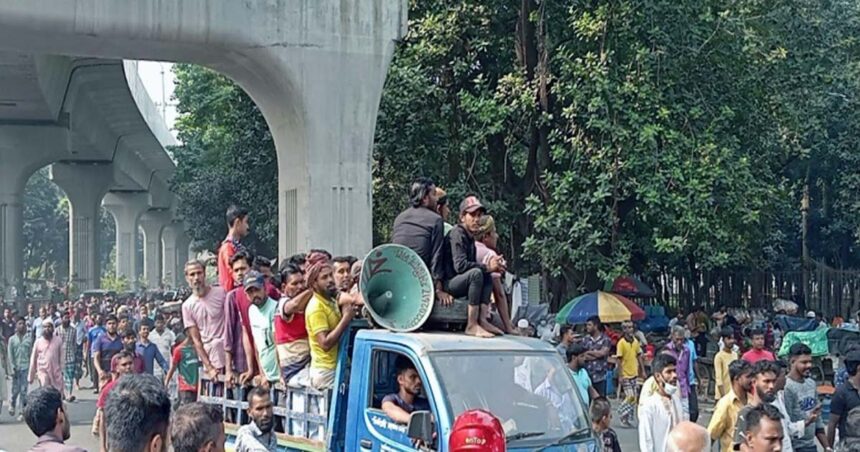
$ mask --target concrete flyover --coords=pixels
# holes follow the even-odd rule
[[[37,53],[85,55],[95,57],[190,62],[205,65],[230,77],[246,90],[263,112],[273,135],[278,154],[279,256],[314,247],[324,247],[335,253],[361,253],[371,248],[371,149],[379,101],[396,41],[404,35],[407,22],[407,0],[291,0],[269,1],[201,0],[167,1],[153,0],[5,0],[0,3],[0,48]]]
[[[176,167],[164,149],[175,142],[143,89],[133,64],[117,60],[78,58],[3,50],[0,54],[0,277],[0,287],[19,287],[23,273],[22,196],[27,179],[38,169],[50,163],[51,179],[64,190],[70,201],[70,226],[69,274],[77,289],[98,288],[100,278],[98,249],[99,207],[106,194],[120,198],[136,195],[135,199],[146,198],[131,226],[136,237],[138,217],[151,212],[169,212],[175,203],[166,186]],[[117,269],[133,270],[133,244],[125,255],[119,247]],[[160,262],[161,246],[150,261]],[[119,239],[120,218],[115,214]],[[162,226],[170,224],[174,218],[168,218]],[[160,242],[161,229],[150,228],[158,233]],[[156,286],[161,276],[159,268]]]

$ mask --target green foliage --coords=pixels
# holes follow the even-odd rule
[[[50,180],[47,166],[35,173],[29,180],[25,187],[23,208],[24,266],[26,278],[37,280],[52,280],[60,284],[67,279],[69,268],[69,203],[63,191]],[[100,233],[97,240],[102,266],[102,274],[113,269],[109,262],[109,257],[115,245],[115,221],[104,209],[100,209]]]
[[[118,278],[115,274],[107,274],[101,277],[101,289],[107,290],[114,291],[119,293],[128,291],[130,288],[130,284],[127,277],[124,275],[120,275]]]
[[[273,140],[261,113],[245,92],[226,78],[210,70],[195,65],[175,65],[174,70],[177,80],[175,93],[180,116],[175,128],[183,145],[172,150],[178,165],[171,187],[180,201],[179,212],[192,227],[189,232],[193,240],[201,244],[203,249],[216,250],[227,233],[225,213],[229,205],[236,204],[249,209],[252,233],[244,242],[253,249],[272,258],[277,249],[277,163]]]
[[[556,300],[578,290],[602,287],[602,281],[623,273],[683,273],[692,276],[707,270],[776,270],[797,268],[800,254],[800,199],[805,186],[811,194],[809,243],[813,257],[835,266],[860,266],[855,244],[860,238],[860,137],[858,41],[860,26],[857,3],[845,0],[701,1],[574,0],[569,2],[480,0],[449,1],[410,1],[409,33],[398,46],[381,101],[373,157],[374,242],[388,241],[394,217],[406,206],[406,187],[415,176],[428,175],[449,192],[455,216],[458,202],[469,192],[481,196],[500,226],[502,252],[519,274],[537,271],[547,273]],[[224,233],[223,210],[233,201],[250,207],[259,247],[274,249],[277,228],[276,167],[272,141],[260,113],[247,96],[226,79],[199,67],[179,65],[177,71],[181,147],[175,151],[179,164],[174,184],[194,237],[213,250]]]
[[[50,180],[46,167],[32,175],[25,187],[23,209],[24,223],[23,227],[24,245],[24,268],[28,279],[44,279],[61,278],[68,274],[69,241],[68,204],[61,189]]]

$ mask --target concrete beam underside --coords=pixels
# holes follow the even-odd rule
[[[206,65],[231,77],[250,94],[265,116],[274,138],[278,154],[279,253],[281,257],[313,247],[325,247],[336,254],[349,253],[359,255],[369,250],[372,243],[371,222],[371,148],[379,100],[396,41],[405,35],[407,4],[405,0],[344,1],[340,0],[286,0],[278,2],[244,2],[195,0],[178,4],[153,0],[102,3],[85,0],[12,0],[0,3],[0,47],[24,48],[40,52],[191,62]]]

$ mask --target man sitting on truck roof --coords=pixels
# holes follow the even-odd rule
[[[430,272],[434,280],[436,298],[444,305],[450,305],[453,301],[452,296],[442,289],[443,282],[446,278],[445,269],[446,260],[449,256],[445,248],[445,233],[444,220],[437,212],[438,193],[436,185],[430,178],[420,177],[413,181],[410,187],[409,197],[410,207],[397,216],[393,225],[391,242],[410,248],[418,254]]]
[[[386,395],[382,400],[381,407],[387,416],[396,422],[402,424],[408,424],[410,416],[413,411],[431,410],[428,400],[420,396],[423,386],[421,379],[413,362],[408,358],[402,355],[397,357],[395,364],[398,392]]]
[[[354,316],[354,310],[352,304],[346,304],[338,308],[335,298],[338,293],[333,276],[332,266],[328,259],[319,252],[309,257],[306,275],[307,286],[314,291],[313,297],[307,306],[305,313],[306,330],[309,338],[311,361],[309,377],[311,387],[320,390],[330,389],[334,383],[334,375],[338,357],[338,346],[340,339]]]

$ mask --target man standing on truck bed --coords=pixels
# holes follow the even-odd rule
[[[209,378],[214,380],[225,368],[225,356],[223,339],[225,327],[225,303],[226,293],[222,287],[210,287],[206,281],[205,266],[199,261],[193,260],[185,264],[184,270],[187,282],[192,291],[191,296],[182,303],[182,318],[186,333],[191,339],[205,370]]]
[[[312,290],[306,289],[305,276],[300,268],[291,264],[286,266],[281,275],[283,297],[279,302],[274,324],[274,333],[282,380],[287,383],[310,362],[310,353],[307,330],[305,323],[305,312],[313,294]]]
[[[381,407],[387,416],[396,422],[402,424],[408,424],[412,411],[430,410],[429,402],[424,398],[420,396],[422,388],[422,382],[420,376],[411,360],[402,355],[397,357],[395,364],[398,392],[386,395],[382,400]]]
[[[309,338],[311,361],[309,376],[311,386],[316,389],[323,390],[330,389],[334,383],[334,375],[337,362],[339,341],[354,316],[354,311],[351,304],[347,304],[341,307],[339,312],[335,299],[338,293],[334,280],[332,266],[326,257],[318,253],[308,258],[308,265],[306,277],[308,287],[313,289],[314,294],[305,311],[306,328]]]
[[[229,232],[219,248],[217,264],[219,285],[226,293],[232,290],[235,286],[235,281],[230,266],[230,260],[234,254],[244,249],[239,241],[246,236],[249,231],[249,223],[248,210],[232,205],[226,210],[226,220]]]
[[[265,293],[265,278],[260,272],[252,271],[244,277],[243,289],[252,304],[249,309],[248,315],[252,334],[257,352],[257,360],[259,364],[260,385],[268,390],[270,384],[280,381],[285,385],[286,381],[282,381],[274,337],[273,326],[278,303]]]

